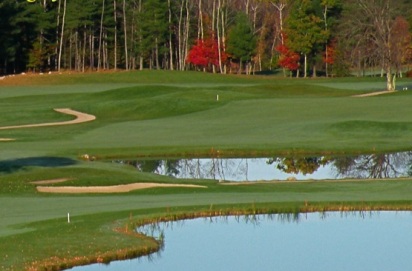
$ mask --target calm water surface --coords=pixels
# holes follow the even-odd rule
[[[349,178],[366,179],[392,178],[412,176],[412,152],[400,152],[398,153],[377,153],[347,156],[301,156],[254,158],[203,158],[181,159],[141,160],[117,160],[113,162],[131,165],[141,172],[147,172],[179,178],[200,179],[208,179],[238,181],[283,180],[292,178],[297,180],[320,179],[345,179]]]
[[[213,271],[242,270],[277,271],[300,271],[304,270],[329,271],[363,271],[374,270],[387,271],[412,270],[412,214],[408,212],[341,213],[317,213],[294,215],[283,215],[213,218],[188,220],[180,222],[159,224],[158,227],[147,227],[139,230],[159,236],[159,229],[164,235],[165,244],[163,250],[150,256],[132,260],[112,262],[108,265],[98,264],[70,269],[77,271],[94,271],[98,270],[109,271],[131,270],[142,271]]]

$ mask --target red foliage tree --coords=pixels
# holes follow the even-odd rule
[[[335,41],[331,41],[326,47],[326,49],[324,53],[323,54],[323,62],[329,64],[334,64],[336,56],[336,43]]]
[[[198,39],[195,44],[190,50],[186,61],[191,64],[202,67],[207,67],[209,63],[209,61],[207,57],[207,48],[206,48],[203,40],[199,39]]]
[[[275,49],[280,54],[278,63],[281,67],[286,68],[292,71],[294,71],[298,69],[299,68],[299,64],[300,56],[295,52],[291,50],[285,45],[277,45]]]
[[[186,62],[202,68],[208,68],[212,66],[219,67],[219,48],[218,44],[217,39],[211,37],[203,40],[198,39],[195,44],[190,50]],[[223,48],[220,48],[220,57],[222,62],[226,62],[228,57],[226,53],[224,52]]]

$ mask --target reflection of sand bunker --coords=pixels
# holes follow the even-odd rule
[[[39,192],[50,193],[74,193],[72,194],[79,193],[124,193],[129,192],[135,190],[151,188],[169,187],[198,188],[207,188],[206,186],[196,185],[175,184],[155,183],[134,183],[132,184],[119,185],[111,186],[96,186],[80,187],[70,186],[60,187],[38,186],[37,189]]]
[[[75,116],[76,118],[74,120],[59,122],[46,123],[32,124],[23,125],[7,126],[0,127],[0,130],[14,129],[23,128],[42,127],[53,126],[68,125],[75,124],[92,121],[96,119],[97,118],[93,115],[88,114],[80,112],[68,108],[65,108],[61,109],[53,109],[56,111],[60,113],[71,115]]]

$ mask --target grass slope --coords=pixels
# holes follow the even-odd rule
[[[54,112],[53,108],[70,108],[98,116],[96,121],[72,126],[33,128],[0,131],[0,138],[15,138],[14,142],[1,142],[0,167],[0,270],[21,270],[50,265],[60,268],[97,261],[128,257],[154,250],[158,246],[153,240],[132,235],[129,226],[139,219],[177,214],[211,214],[264,211],[269,212],[382,208],[387,209],[412,209],[412,181],[405,180],[287,183],[229,186],[206,180],[181,180],[137,172],[131,167],[99,161],[89,162],[78,158],[86,152],[99,158],[144,156],[183,156],[192,154],[206,156],[219,150],[221,155],[274,155],[284,153],[332,153],[410,150],[412,133],[411,109],[412,93],[402,92],[367,98],[353,98],[352,95],[383,89],[385,83],[380,78],[364,79],[353,78],[300,80],[266,77],[225,76],[190,72],[143,71],[93,74],[57,74],[38,76],[30,75],[6,78],[0,82],[0,126],[68,120],[72,117]],[[112,185],[139,182],[192,183],[206,185],[208,189],[178,188],[158,188],[113,195],[39,195],[31,181],[70,178],[67,183],[55,185]],[[68,211],[73,219],[69,225],[66,218]],[[399,84],[411,85],[411,81],[404,80]]]

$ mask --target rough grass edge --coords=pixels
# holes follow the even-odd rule
[[[160,243],[151,237],[145,236],[134,231],[126,231],[122,228],[114,228],[113,230],[121,234],[133,235],[136,238],[146,239],[152,241],[150,246],[138,247],[131,247],[119,249],[112,251],[108,251],[88,256],[78,256],[71,258],[50,257],[46,259],[30,263],[25,269],[28,271],[57,271],[72,268],[74,267],[100,263],[105,264],[118,260],[125,260],[139,257],[149,255],[160,250]]]

